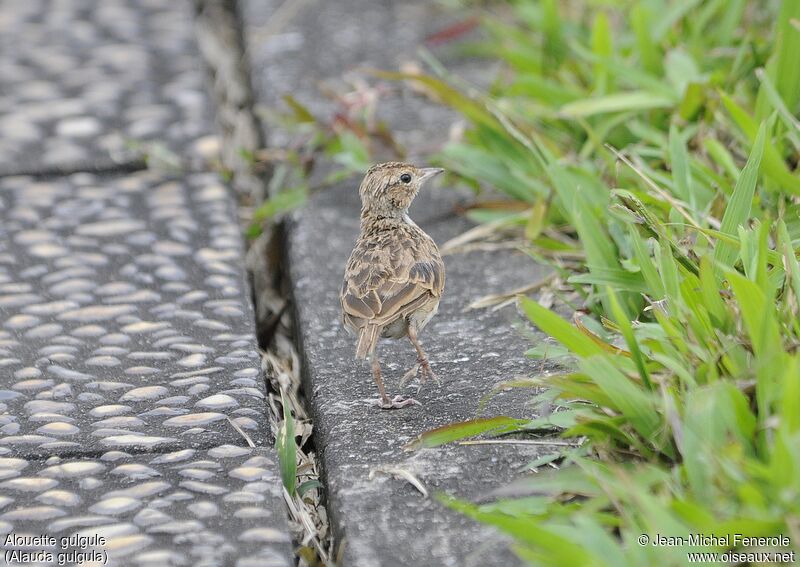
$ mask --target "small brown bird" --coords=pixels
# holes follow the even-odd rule
[[[417,363],[403,377],[401,385],[413,378],[421,371],[423,384],[429,377],[438,380],[418,339],[419,333],[436,313],[445,282],[444,264],[435,242],[409,218],[407,210],[424,182],[444,170],[437,168],[420,168],[404,163],[390,162],[373,166],[368,171],[359,188],[362,204],[360,234],[347,264],[341,294],[342,320],[347,329],[357,334],[356,359],[370,359],[375,382],[380,394],[379,406],[384,409],[400,408],[419,402],[398,395],[391,400],[386,394],[382,379],[379,358],[376,350],[379,337],[399,339],[407,335],[417,352]]]

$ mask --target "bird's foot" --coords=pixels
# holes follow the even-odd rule
[[[422,373],[421,382],[424,384],[429,379],[431,379],[437,383],[437,385],[441,383],[439,378],[433,371],[427,359],[420,361]]]
[[[398,395],[391,399],[387,397],[381,399],[373,400],[373,404],[378,406],[381,409],[400,409],[412,405],[421,405],[418,401],[412,398],[405,398],[400,395]]]
[[[414,379],[418,374],[421,367],[421,363],[419,362],[413,366],[405,373],[400,382],[400,388],[404,387],[406,383]]]
[[[441,384],[438,376],[433,371],[428,360],[424,358],[419,358],[416,364],[406,372],[400,382],[400,386],[403,387],[408,382],[416,377],[421,372],[420,382],[421,382],[420,386],[425,384],[430,379],[434,380],[437,384]]]

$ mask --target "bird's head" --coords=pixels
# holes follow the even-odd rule
[[[367,172],[360,186],[360,192],[362,203],[362,215],[396,217],[405,214],[416,195],[426,180],[444,171],[440,168],[419,168],[407,163],[393,162],[388,162],[372,166]]]

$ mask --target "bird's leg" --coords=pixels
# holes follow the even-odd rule
[[[380,399],[373,402],[382,409],[399,409],[411,405],[420,405],[417,401],[412,398],[404,398],[400,395],[396,396],[392,399],[388,398],[386,393],[381,374],[381,370],[379,361],[376,351],[371,354],[371,360],[373,375],[375,381],[380,395]]]
[[[409,338],[416,350],[418,355],[417,362],[404,376],[401,382],[401,387],[409,380],[415,377],[421,368],[423,377],[421,378],[423,385],[429,377],[439,383],[439,379],[432,370],[427,356],[420,343],[417,336],[417,331],[413,325],[409,325],[408,332]]]
[[[382,404],[389,404],[391,403],[386,393],[381,374],[381,368],[377,353],[373,353],[371,357],[373,376],[379,392]]]

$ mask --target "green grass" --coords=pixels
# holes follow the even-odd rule
[[[475,218],[497,221],[501,216],[529,237],[532,256],[551,258],[566,250],[584,258],[567,279],[589,308],[590,320],[577,326],[525,297],[520,306],[531,321],[565,348],[563,373],[526,382],[547,389],[540,399],[558,403],[557,418],[521,420],[500,419],[494,432],[550,430],[557,423],[564,438],[583,442],[531,465],[560,462],[560,471],[534,472],[504,490],[508,497],[480,506],[441,497],[450,506],[513,535],[518,556],[536,565],[684,565],[691,547],[639,546],[639,535],[730,534],[730,544],[694,548],[700,551],[748,550],[731,535],[789,536],[796,550],[800,537],[800,241],[800,129],[800,2],[617,0],[516,2],[482,17],[487,40],[469,45],[468,53],[504,62],[504,70],[486,93],[467,96],[449,76],[384,76],[419,82],[465,116],[470,125],[462,141],[446,146],[437,161],[469,186],[501,192],[517,204],[516,212],[475,211]],[[418,446],[429,446],[493,429],[494,421],[452,426],[420,438]]]

